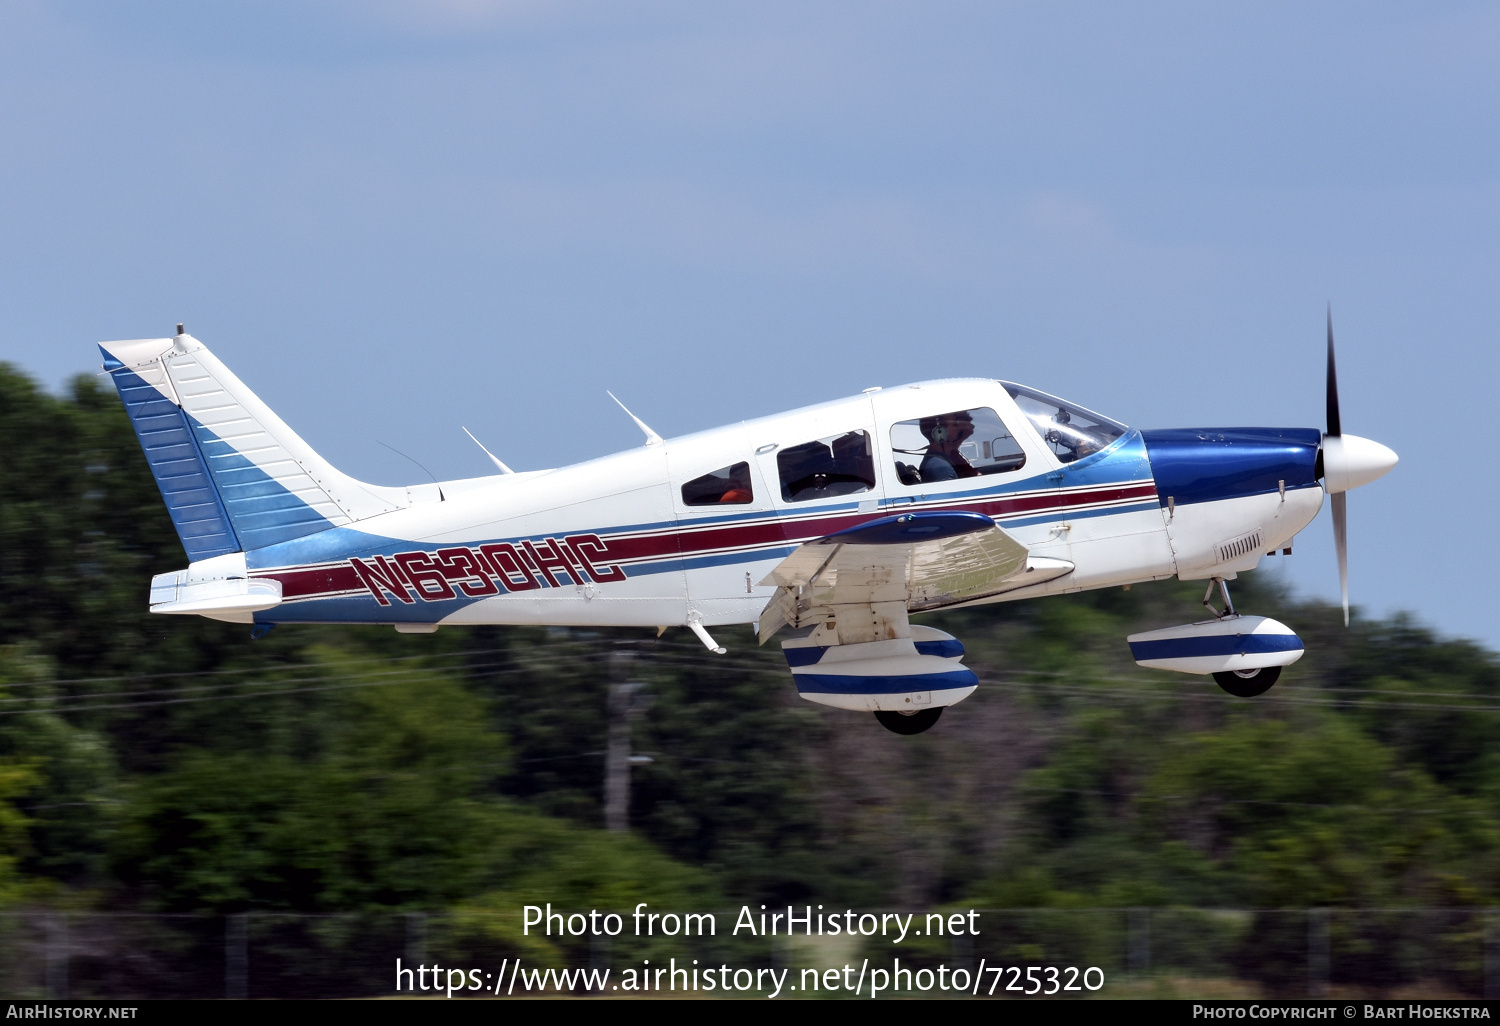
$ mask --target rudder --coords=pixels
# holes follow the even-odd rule
[[[190,561],[279,543],[399,508],[372,488],[334,470],[195,338],[183,333],[175,337],[102,343],[104,366],[114,380]]]

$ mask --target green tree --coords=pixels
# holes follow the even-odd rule
[[[166,771],[133,779],[128,788],[129,810],[115,859],[122,880],[142,886],[167,908],[216,911],[251,908],[322,911],[380,906],[437,906],[481,891],[491,868],[490,851],[504,829],[506,815],[488,791],[507,763],[503,739],[487,729],[484,705],[442,673],[407,664],[397,672],[362,681],[345,671],[370,665],[337,652],[319,652],[323,676],[347,682],[319,710],[316,736],[248,750],[235,739],[182,749]],[[238,703],[254,704],[252,693]]]
[[[27,818],[16,808],[15,801],[35,786],[38,776],[34,766],[9,760],[0,760],[0,909],[12,903],[23,895],[25,882],[19,870],[19,864],[27,852]]]

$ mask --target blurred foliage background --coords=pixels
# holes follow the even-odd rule
[[[800,702],[775,644],[758,650],[748,630],[723,634],[731,654],[715,658],[683,630],[655,640],[648,632],[479,627],[415,637],[376,627],[285,626],[254,642],[247,627],[147,613],[148,578],[186,562],[116,395],[96,378],[81,377],[59,398],[0,364],[0,908],[181,914],[442,912],[497,953],[547,952],[491,914],[544,900],[572,908],[629,908],[639,901],[682,910],[810,902],[836,907],[925,909],[949,904],[1011,909],[1461,909],[1495,905],[1500,877],[1500,675],[1494,655],[1468,642],[1441,638],[1405,617],[1343,626],[1337,609],[1294,601],[1258,572],[1236,583],[1236,603],[1294,626],[1309,651],[1264,698],[1233,700],[1205,679],[1140,670],[1129,659],[1125,634],[1197,618],[1202,585],[1173,582],[924,617],[963,639],[983,686],[923,736],[897,737],[872,719]],[[630,834],[602,830],[607,693],[621,650],[651,701],[634,726],[634,747],[654,760],[633,769]],[[1273,979],[1285,946],[1269,926],[1237,950]]]

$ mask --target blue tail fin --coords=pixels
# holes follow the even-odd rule
[[[100,347],[190,561],[276,544],[398,508],[402,504],[385,489],[362,484],[334,470],[279,419],[197,340],[185,334],[170,338],[103,343]]]

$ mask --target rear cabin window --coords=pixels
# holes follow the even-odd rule
[[[681,492],[683,503],[687,506],[707,506],[733,504],[748,504],[753,502],[753,491],[748,462],[739,462],[693,479],[682,486]]]
[[[1025,452],[993,409],[975,408],[900,422],[892,426],[891,439],[898,479],[905,485],[919,485],[1019,470],[1026,462]]]
[[[874,460],[870,434],[864,431],[853,431],[830,436],[780,450],[777,459],[782,499],[789,502],[799,502],[865,492],[875,488]]]

